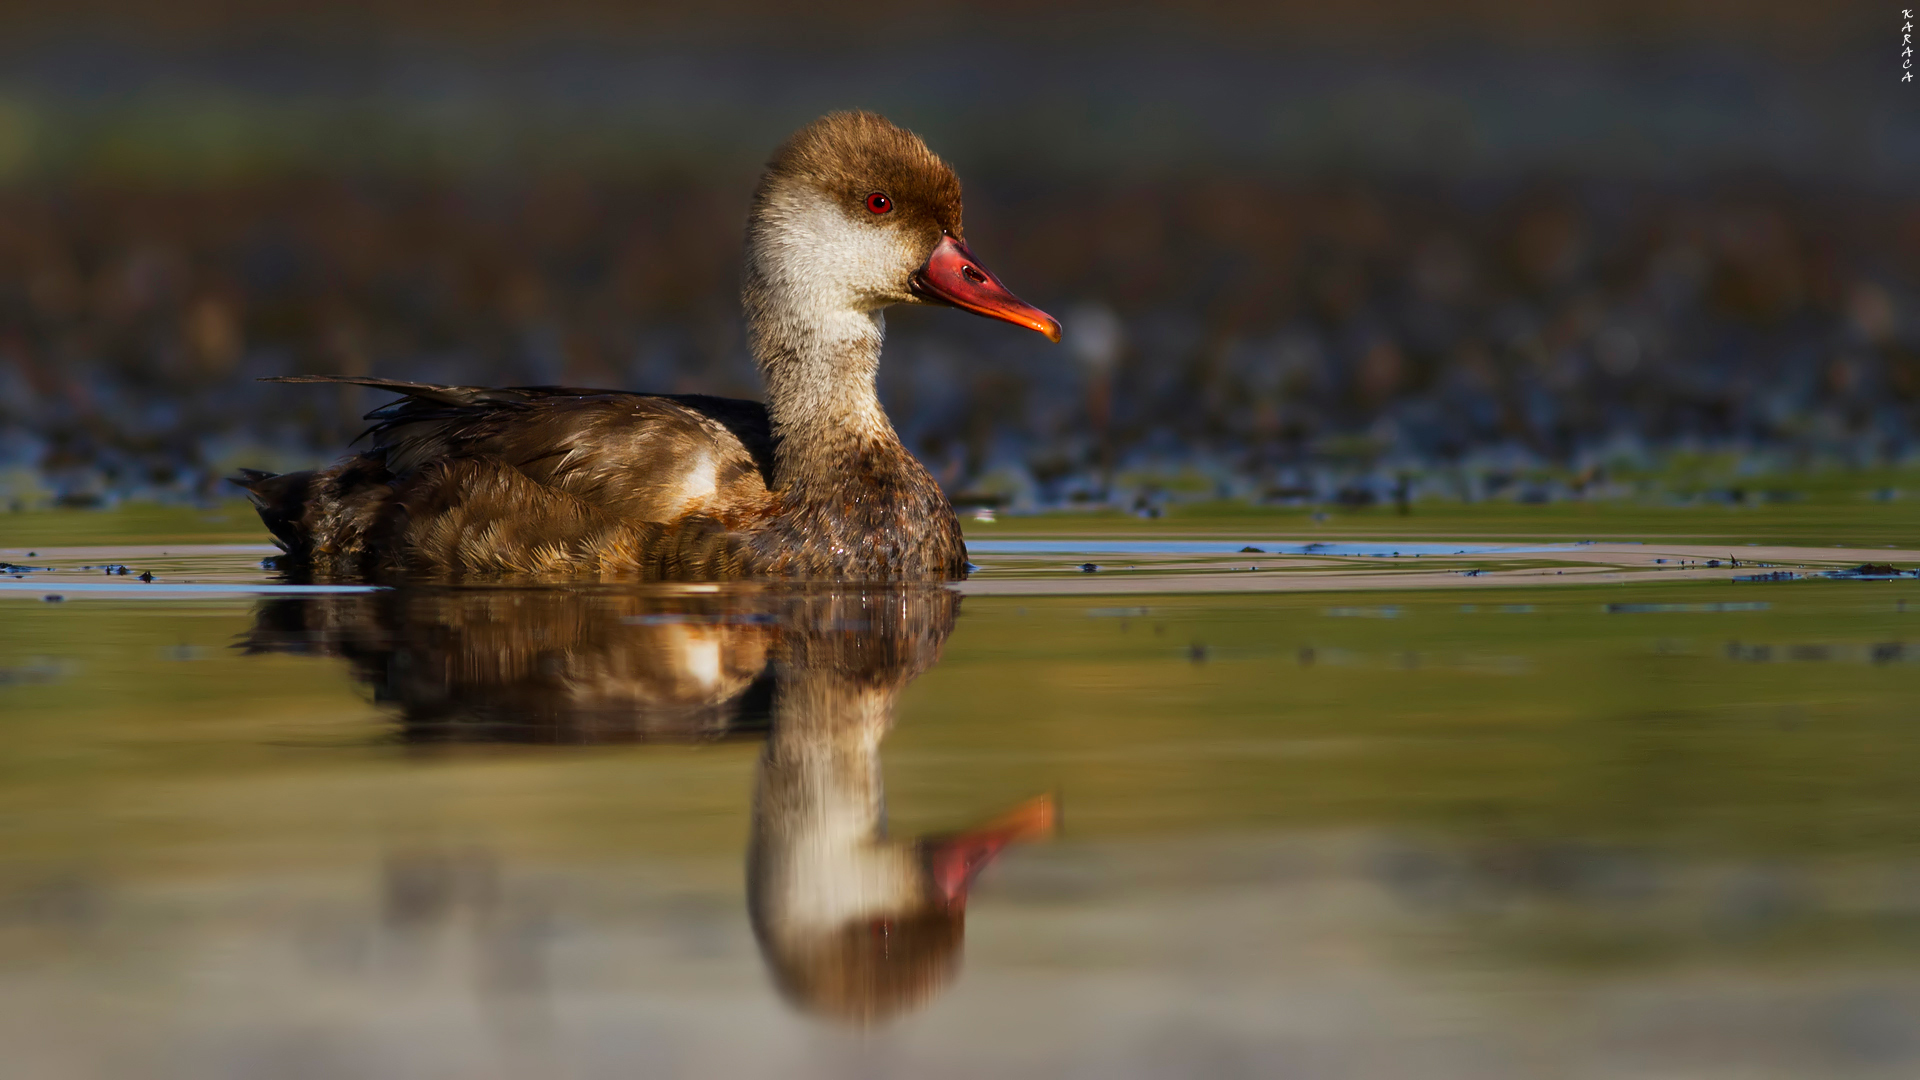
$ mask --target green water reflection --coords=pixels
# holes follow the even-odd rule
[[[837,1073],[860,1061],[899,1074],[1491,1076],[1590,1075],[1910,1075],[1920,1063],[1920,740],[1911,710],[1920,670],[1920,583],[1798,582],[1773,588],[1702,583],[1496,591],[1126,598],[986,597],[868,592],[493,590],[300,600],[0,600],[0,1001],[0,1039],[43,1075],[335,1075]],[[954,832],[1051,792],[1065,816],[1057,836],[1030,822],[975,884],[963,928],[919,922],[941,876],[973,869]],[[907,861],[913,903],[871,900]],[[798,909],[818,925],[810,937],[781,922]],[[884,788],[886,819],[856,820]]]

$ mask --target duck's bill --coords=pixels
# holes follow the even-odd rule
[[[962,242],[949,235],[944,236],[926,263],[914,276],[913,292],[923,300],[949,305],[981,315],[1010,322],[1039,332],[1055,342],[1061,339],[1060,323],[1045,312],[1022,301],[1005,288],[993,274],[984,268]]]
[[[1009,844],[1046,838],[1054,834],[1058,828],[1059,812],[1057,800],[1051,796],[1042,796],[1030,800],[1004,815],[979,827],[956,835],[922,841],[922,850],[930,876],[949,907],[962,907],[973,881]]]

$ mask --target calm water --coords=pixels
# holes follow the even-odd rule
[[[1920,581],[1668,582],[1262,594],[1080,595],[1064,577],[1052,595],[966,595],[940,590],[629,588],[416,590],[321,595],[0,593],[0,1037],[12,1075],[38,1077],[1003,1076],[1415,1077],[1912,1076],[1920,1072]]]

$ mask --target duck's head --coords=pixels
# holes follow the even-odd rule
[[[815,889],[798,896],[764,896],[750,904],[755,930],[776,982],[787,998],[809,1012],[857,1024],[874,1024],[925,1003],[952,981],[959,968],[968,893],[981,872],[1009,845],[1044,838],[1056,832],[1059,817],[1055,798],[1043,795],[989,822],[959,833],[907,842],[875,840],[859,851],[831,852],[809,844],[801,854],[815,861]]]
[[[1058,342],[1061,328],[1054,318],[1015,297],[969,250],[964,239],[960,182],[950,167],[913,134],[870,112],[831,113],[802,129],[777,151],[758,188],[748,232],[748,305],[776,318],[798,312],[868,314],[893,304],[944,304],[1032,329]]]

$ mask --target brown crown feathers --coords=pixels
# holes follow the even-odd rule
[[[797,132],[773,154],[755,196],[755,217],[761,216],[773,191],[782,184],[800,180],[839,200],[852,215],[883,227],[910,228],[928,233],[929,247],[942,231],[963,240],[961,182],[948,164],[930,150],[918,136],[871,112],[851,111],[828,114]],[[880,192],[893,201],[893,210],[883,215],[871,214],[863,208],[868,194]]]

